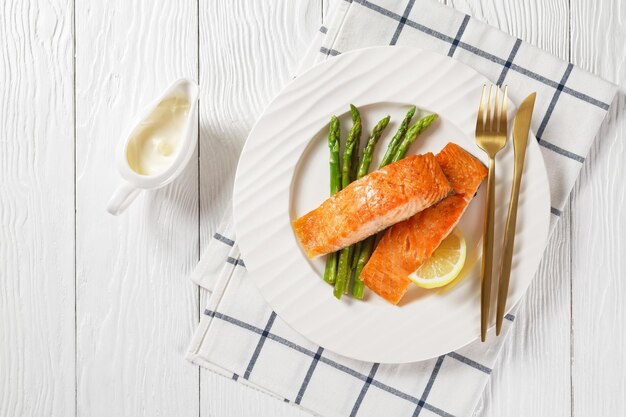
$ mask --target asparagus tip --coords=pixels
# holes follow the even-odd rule
[[[352,104],[350,104],[350,109],[353,121],[354,122],[355,122],[360,119],[360,114],[358,108]]]

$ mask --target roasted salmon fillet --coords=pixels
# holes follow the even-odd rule
[[[396,224],[386,231],[360,276],[367,287],[393,304],[398,304],[411,282],[408,275],[415,271],[430,257],[440,244],[450,233],[456,225],[488,172],[482,163],[456,144],[450,143],[436,155],[436,160],[456,192],[437,204],[416,214],[407,220]]]
[[[452,193],[452,188],[432,152],[427,154],[410,156],[371,173],[352,183],[347,187],[325,201],[317,208],[292,222],[295,233],[307,256],[312,258],[335,251],[360,241],[398,222],[406,219],[440,201]]]

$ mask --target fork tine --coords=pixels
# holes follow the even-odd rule
[[[492,99],[493,85],[491,85],[489,89],[489,95],[488,95],[486,115],[485,126],[484,130],[488,132],[492,131],[492,118],[493,110]]]
[[[500,129],[500,89],[497,85],[493,87],[495,91],[496,89],[496,97],[495,101],[493,105],[493,129],[490,130],[493,132],[498,132]]]
[[[486,89],[486,85],[483,85],[483,87],[479,107],[476,125],[476,134],[478,134],[484,131],[484,108]]]
[[[506,134],[507,134],[508,130],[507,121],[507,106],[508,90],[508,86],[507,84],[504,88],[504,94],[502,103],[501,118],[500,127],[499,132]]]

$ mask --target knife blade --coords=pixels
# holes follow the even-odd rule
[[[516,223],[518,200],[529,133],[536,96],[536,93],[532,93],[524,99],[518,110],[514,119],[513,134],[514,156],[514,176],[505,231],[504,245],[501,266],[498,289],[496,327],[496,335],[500,334],[505,313],[509,285],[516,228]]]

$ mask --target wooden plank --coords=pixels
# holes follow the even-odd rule
[[[624,45],[626,38],[626,10],[621,2],[606,0],[592,1],[572,0],[572,59],[575,64],[621,85],[621,90],[586,160],[572,200],[573,226],[572,230],[573,294],[573,415],[580,416],[626,415],[626,398],[618,393],[623,392],[626,379],[626,318],[624,314],[626,259],[624,255],[624,235],[626,224],[622,210],[626,200],[624,181],[626,174],[624,138],[626,134],[626,102],[624,91],[626,73]]]
[[[241,0],[200,0],[200,37],[201,131],[200,139],[201,247],[205,247],[229,204],[237,160],[247,134],[268,103],[291,78],[321,22],[322,0],[279,0],[274,2]],[[203,369],[201,373],[201,416],[253,415],[282,416],[309,415],[292,406],[281,402],[269,396],[228,380]],[[201,307],[206,303],[202,296]]]
[[[310,41],[319,28],[321,21],[321,4],[319,0],[309,2],[301,0],[295,1],[282,0],[270,3],[258,1],[215,1],[201,0],[200,5],[200,36],[201,130],[200,149],[202,240],[203,248],[220,217],[231,198],[234,175],[238,157],[248,132],[267,104],[292,77]]]
[[[174,80],[182,76],[197,79],[197,1],[191,0],[170,1],[166,0],[109,1],[89,0],[76,3],[76,122],[77,220],[77,414],[87,416],[157,415],[168,416],[197,416],[199,412],[198,369],[184,361],[183,355],[194,330],[198,312],[198,289],[187,279],[198,258],[198,208],[197,157],[181,177],[163,189],[144,192],[124,214],[116,218],[106,213],[105,206],[113,190],[121,181],[114,164],[114,154],[118,142],[126,132],[137,113]]]
[[[330,15],[330,13],[333,9],[335,7],[341,2],[346,0],[322,0],[322,22],[323,24],[328,23],[328,19]]]
[[[67,0],[28,1],[6,0],[0,6],[0,289],[0,416],[75,416],[74,389],[74,172],[73,62],[72,2]]]
[[[476,412],[478,416],[540,415],[561,416],[570,415],[570,253],[569,230],[571,224],[569,210],[566,210],[549,244],[539,271],[526,296],[522,301],[512,336],[505,346]],[[498,2],[479,0],[447,0],[448,4],[552,53],[564,59],[568,59],[569,42],[568,30],[569,12],[567,0],[509,0]]]

